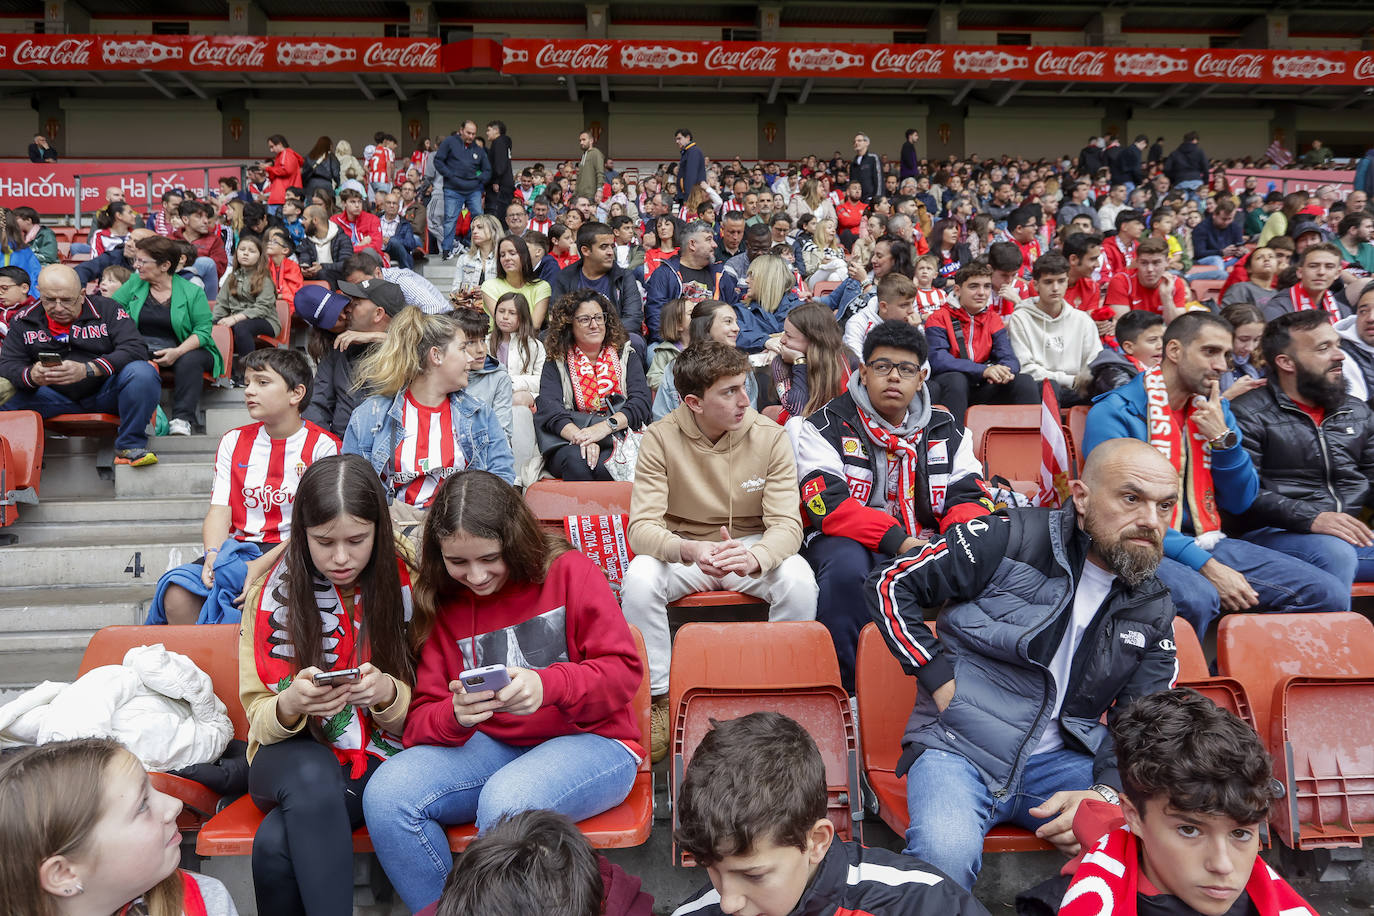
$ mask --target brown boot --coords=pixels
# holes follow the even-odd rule
[[[651,762],[656,764],[667,755],[671,744],[670,737],[671,728],[669,698],[667,694],[653,698],[650,713],[651,732],[650,737],[650,752]]]

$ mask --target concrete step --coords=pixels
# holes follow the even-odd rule
[[[28,688],[45,680],[66,682],[74,679],[83,652],[92,634],[103,626],[139,624],[145,619],[147,605],[155,592],[155,580],[145,584],[113,586],[16,587],[0,588],[0,689]]]
[[[22,534],[22,527],[32,523],[48,524],[63,523],[87,523],[93,521],[119,520],[121,524],[147,522],[200,523],[208,509],[208,494],[198,497],[143,497],[135,499],[48,499],[45,490],[44,498],[36,505],[24,506],[19,525],[13,531]]]
[[[137,497],[198,497],[207,501],[213,484],[214,467],[213,456],[174,453],[159,456],[157,465],[138,468],[127,465],[116,465],[115,470],[115,496],[121,499]]]
[[[223,434],[235,428],[254,422],[245,407],[240,403],[236,406],[210,407],[205,408],[204,413],[205,417],[204,422],[206,436],[214,439],[216,443]]]
[[[22,543],[0,549],[0,587],[106,586],[153,585],[166,570],[198,558],[201,551],[199,535],[164,541],[156,527],[141,526],[114,533],[102,533],[94,537],[79,534],[61,545],[26,545]]]
[[[90,520],[78,522],[34,522],[27,519],[9,530],[18,538],[17,546],[64,546],[74,537],[97,539],[106,543],[132,532],[143,538],[153,536],[171,542],[196,542],[200,537],[203,519],[162,520],[135,522],[125,519],[111,519],[106,520]]]
[[[45,443],[44,463],[40,483],[40,499],[100,499],[113,498],[115,494],[114,478],[107,471],[102,473],[98,467],[97,452],[69,452],[55,451],[48,448],[54,440],[50,439]],[[110,461],[114,453],[109,450]],[[21,510],[21,518],[26,514]]]
[[[213,459],[219,442],[219,437],[202,434],[187,436],[163,436],[150,438],[149,448],[161,458],[165,455],[174,454],[194,454]]]

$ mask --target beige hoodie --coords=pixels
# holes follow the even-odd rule
[[[725,434],[713,445],[701,432],[689,407],[684,403],[646,429],[636,465],[628,535],[632,550],[669,563],[680,562],[681,540],[721,541],[720,527],[725,526],[733,537],[762,534],[762,540],[750,547],[765,574],[799,551],[802,531],[795,458],[783,428],[749,408],[740,428]]]

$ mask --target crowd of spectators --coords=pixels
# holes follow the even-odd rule
[[[584,131],[576,160],[518,169],[504,123],[468,123],[401,162],[385,133],[359,159],[324,137],[303,157],[277,134],[246,189],[227,178],[211,200],[171,190],[144,216],[114,195],[96,217],[89,261],[26,268],[43,230],[32,211],[10,210],[4,229],[4,409],[115,411],[120,462],[154,464],[145,431],[164,373],[173,384],[171,434],[191,434],[204,375],[242,385],[252,422],[221,441],[202,560],[170,573],[151,616],[180,624],[233,618],[242,599],[242,698],[249,717],[249,793],[267,815],[252,854],[259,913],[345,912],[351,829],[366,821],[382,863],[409,908],[454,912],[464,878],[450,872],[444,825],[475,822],[491,844],[522,842],[507,820],[532,807],[582,819],[623,801],[643,756],[659,761],[669,746],[670,603],[693,592],[728,588],[763,600],[770,620],[819,620],[831,632],[844,684],[852,694],[858,630],[871,620],[921,690],[903,741],[910,819],[904,861],[838,842],[809,781],[815,749],[794,722],[767,716],[718,725],[697,752],[683,787],[680,842],[711,869],[712,886],[683,912],[789,912],[802,898],[901,912],[982,912],[969,897],[990,827],[1014,822],[1072,855],[1100,837],[1129,858],[1140,843],[1149,889],[1184,902],[1170,912],[1225,914],[1247,888],[1268,793],[1268,759],[1239,732],[1226,750],[1242,768],[1179,752],[1179,779],[1237,783],[1206,814],[1208,828],[1245,836],[1233,863],[1166,861],[1156,823],[1197,797],[1139,761],[1185,744],[1190,729],[1231,729],[1173,687],[1175,614],[1205,636],[1222,613],[1349,609],[1352,583],[1374,578],[1374,535],[1362,520],[1374,472],[1374,218],[1366,192],[1262,193],[1251,178],[1237,192],[1191,131],[1170,154],[1147,139],[1093,138],[1076,158],[920,160],[911,130],[899,162],[877,155],[861,132],[849,155],[784,164],[711,160],[683,127],[677,160],[647,175],[616,169]],[[1025,507],[980,464],[964,420],[973,404],[1038,404],[1052,393],[1058,405],[1090,404],[1078,475],[1059,509]],[[625,542],[633,555],[617,595],[591,560],[541,531],[517,489],[547,474],[567,480],[633,480]],[[650,746],[643,747],[627,705],[643,673],[627,623],[643,634],[652,704]],[[254,345],[281,332],[279,304],[310,327],[309,355]],[[1083,833],[1083,803],[1119,805],[1130,831]],[[1208,872],[1228,891],[1203,902],[1163,863]],[[412,267],[421,256],[448,261],[455,279],[447,296]],[[467,673],[493,665],[504,672],[496,690],[478,689]],[[227,367],[212,338],[215,323],[231,330],[235,357]],[[1142,735],[1141,716],[1177,723],[1174,732]]]

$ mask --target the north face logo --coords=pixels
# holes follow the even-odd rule
[[[1119,634],[1119,637],[1123,643],[1142,649],[1145,647],[1145,637],[1143,633],[1133,630],[1129,630]]]

